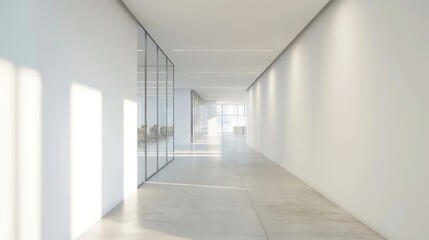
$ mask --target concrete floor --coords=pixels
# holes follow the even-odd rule
[[[134,194],[89,230],[80,240],[138,240],[172,240],[187,239],[210,240],[220,239],[231,240],[270,240],[357,239],[369,240],[384,239],[372,230],[269,160],[246,145],[244,137],[225,136],[222,138],[210,138],[198,144],[177,147],[175,160],[146,183]]]

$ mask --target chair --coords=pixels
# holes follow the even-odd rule
[[[144,144],[146,140],[146,131],[147,125],[142,125],[140,126],[142,127],[137,129],[138,137],[138,146],[140,146]]]
[[[166,126],[161,126],[160,131],[160,135],[165,138],[166,138],[167,131]]]
[[[154,126],[150,128],[149,135],[149,140],[152,141],[157,141],[158,127],[158,125],[154,125]]]

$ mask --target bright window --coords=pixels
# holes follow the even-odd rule
[[[217,128],[218,132],[233,132],[233,127],[236,126],[245,126],[247,125],[246,118],[246,106],[244,105],[218,105],[217,108]]]

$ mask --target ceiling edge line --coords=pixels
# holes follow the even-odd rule
[[[309,21],[306,25],[293,39],[280,53],[267,67],[246,89],[245,91],[248,92],[253,85],[258,81],[273,64],[277,62],[281,55],[287,51],[306,31],[328,8],[335,0],[329,0],[321,10]]]
[[[123,0],[118,1],[122,4],[125,9],[129,14],[137,23],[146,33],[153,41],[157,47],[166,57],[173,65],[174,66],[175,66],[174,62],[168,56],[158,44],[156,40],[153,38],[142,24],[124,2]]]

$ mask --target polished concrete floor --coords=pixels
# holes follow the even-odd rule
[[[244,137],[228,136],[205,139],[200,143],[189,146],[176,147],[176,159],[146,183],[135,193],[82,236],[80,240],[138,240],[173,240],[190,239],[213,240],[217,239],[234,240],[269,240],[356,239],[371,240],[384,239],[372,230],[269,160],[246,145]]]

